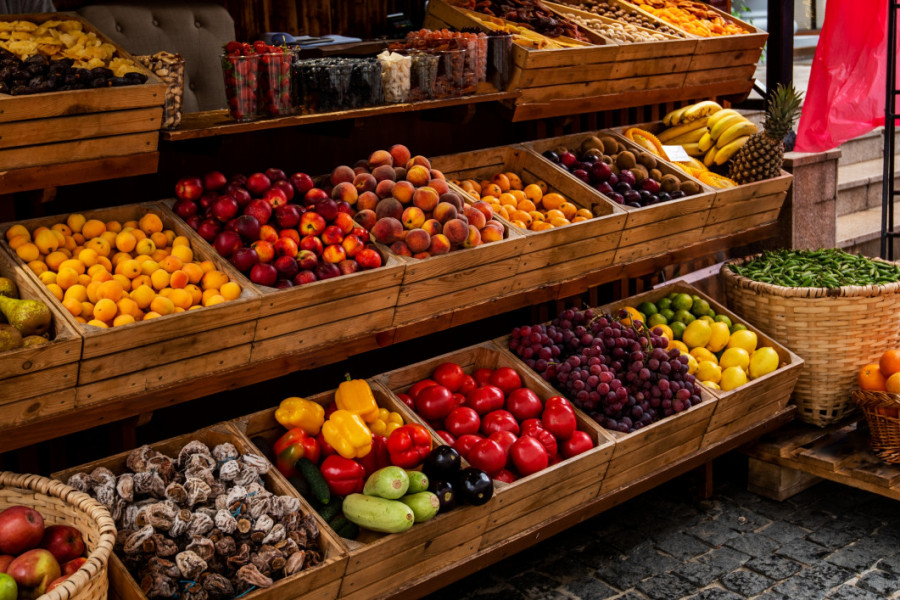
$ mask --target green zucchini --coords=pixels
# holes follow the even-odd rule
[[[409,486],[409,478],[406,471],[399,467],[393,466],[389,466],[378,470],[371,474],[367,480],[364,487],[363,494],[370,496],[375,496],[386,499],[395,500],[400,498],[406,494]]]
[[[437,515],[440,505],[438,497],[434,493],[427,491],[416,493],[405,496],[399,500],[410,507],[413,511],[416,523],[428,521]]]
[[[294,468],[298,470],[304,477],[309,485],[311,492],[323,506],[328,504],[331,498],[330,490],[326,481],[319,469],[312,461],[305,457],[298,460],[295,464]]]
[[[405,531],[415,523],[415,516],[411,508],[402,502],[398,501],[360,494],[351,494],[344,498],[342,509],[345,517],[350,521],[362,527],[372,531],[388,533],[397,533]]]
[[[429,481],[427,475],[421,471],[414,471],[406,470],[409,480],[409,486],[407,490],[407,495],[409,495],[429,490],[428,489]]]

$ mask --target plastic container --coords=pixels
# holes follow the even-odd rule
[[[259,55],[241,56],[228,56],[222,55],[222,61],[226,95],[231,117],[237,121],[249,121],[258,117],[258,81]]]
[[[487,80],[491,83],[499,90],[506,90],[511,76],[512,68],[512,36],[507,34],[500,34],[487,36]]]
[[[291,115],[294,111],[294,107],[291,89],[291,67],[292,55],[289,51],[268,53],[259,55],[259,100],[261,113],[271,117]]]
[[[401,103],[409,101],[411,58],[398,53],[385,51],[378,55],[382,70],[382,86],[385,103]]]
[[[465,69],[466,51],[459,49],[455,50],[447,50],[438,52],[439,62],[436,82],[435,86],[436,90],[436,97],[440,98],[458,96],[462,95],[465,82]]]
[[[410,51],[409,55],[412,61],[411,68],[411,75],[410,90],[409,101],[415,101],[433,99],[436,94],[435,84],[437,76],[440,57],[431,53],[415,51]]]

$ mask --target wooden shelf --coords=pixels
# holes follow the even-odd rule
[[[437,100],[386,105],[342,111],[289,116],[246,122],[235,122],[229,115],[227,109],[185,114],[179,129],[166,131],[161,133],[163,141],[178,141],[267,130],[311,124],[400,113],[421,111],[447,107],[513,100],[519,96],[518,92],[494,92]]]
[[[71,185],[114,178],[121,178],[156,173],[158,168],[159,152],[145,152],[129,155],[38,166],[0,171],[0,189],[4,193],[9,193],[67,185]]]

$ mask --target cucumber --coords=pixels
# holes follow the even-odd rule
[[[409,486],[407,490],[407,495],[415,494],[420,492],[427,491],[429,483],[429,479],[425,473],[421,471],[414,471],[406,470],[409,480]]]
[[[351,494],[344,498],[342,509],[345,517],[350,521],[362,527],[372,531],[388,533],[399,533],[411,528],[415,521],[415,516],[411,508],[402,502],[361,494]]]
[[[342,502],[337,496],[333,496],[328,503],[317,510],[322,519],[329,523],[332,520],[338,515],[340,514]]]
[[[338,516],[329,522],[329,526],[341,537],[347,539],[355,540],[359,534],[359,526],[349,520],[343,516]]]
[[[322,475],[318,467],[310,460],[304,457],[296,461],[294,468],[300,472],[308,482],[311,492],[318,500],[323,505],[327,505],[331,499],[331,495],[329,487],[325,479]]]
[[[435,517],[438,512],[440,505],[438,497],[430,491],[421,492],[405,496],[399,500],[411,508],[414,514],[415,523],[425,522]]]
[[[389,466],[378,470],[371,474],[367,480],[364,487],[363,494],[367,496],[375,496],[386,499],[393,500],[399,499],[406,494],[409,486],[409,478],[405,470],[399,467],[393,466]]]

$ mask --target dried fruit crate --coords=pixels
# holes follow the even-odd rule
[[[614,313],[624,306],[637,307],[641,302],[657,300],[671,293],[686,293],[690,295],[697,295],[706,300],[716,313],[726,315],[735,323],[742,323],[759,337],[757,347],[770,346],[778,353],[780,364],[778,369],[757,379],[750,380],[747,384],[730,391],[704,389],[717,399],[714,411],[702,440],[701,447],[712,445],[774,415],[787,405],[804,363],[803,359],[764,333],[739,315],[728,309],[720,302],[687,283],[677,282],[601,307],[606,311]]]
[[[302,514],[313,513],[320,532],[320,547],[322,554],[322,562],[314,567],[275,581],[273,586],[253,590],[239,597],[254,600],[286,600],[296,598],[304,600],[332,600],[337,598],[342,576],[347,565],[348,558],[344,547],[327,525],[276,469],[272,467],[262,477],[266,489],[277,495],[285,495],[299,498]],[[175,459],[181,449],[192,441],[197,440],[212,448],[218,444],[229,443],[234,445],[241,454],[259,452],[240,430],[229,423],[221,423],[190,433],[149,445],[153,449]],[[116,552],[110,559],[109,573],[112,595],[120,600],[146,600],[147,596]],[[129,471],[126,465],[129,451],[52,474],[53,478],[66,482],[73,474],[81,472],[91,473],[97,467],[104,467],[112,471],[116,476]]]
[[[249,362],[259,304],[259,294],[253,289],[243,286],[240,298],[216,305],[106,329],[81,324],[53,298],[54,303],[69,323],[83,338],[83,347],[78,371],[77,406],[82,407],[163,387],[218,371],[231,370]],[[186,224],[168,215],[161,203],[146,203],[81,212],[88,219],[124,222],[139,219],[150,211],[160,215],[165,228],[193,240],[193,232]],[[210,260],[233,281],[240,275],[209,246],[192,241],[191,246],[196,260]],[[0,225],[1,246],[13,255],[5,239],[5,231],[15,224],[23,225],[30,231],[41,226],[49,227],[65,220],[66,216],[51,216]],[[34,285],[44,287],[36,275],[17,258],[16,263]]]
[[[495,482],[495,493],[489,504],[491,511],[481,543],[481,549],[486,548],[544,521],[550,516],[562,513],[596,497],[613,453],[614,439],[586,415],[576,410],[578,429],[587,432],[595,443],[593,449],[511,483]],[[374,378],[393,393],[404,393],[414,383],[430,377],[436,367],[445,362],[455,362],[468,374],[479,368],[511,367],[518,371],[525,386],[536,392],[542,401],[559,394],[516,357],[491,342],[486,342],[389,372]],[[427,422],[400,402],[404,415],[430,428]]]
[[[534,141],[524,144],[539,160],[572,184],[590,192],[625,212],[627,216],[621,238],[615,256],[615,263],[626,263],[656,255],[662,255],[698,240],[698,230],[707,219],[709,209],[715,199],[712,190],[697,181],[700,192],[691,196],[641,208],[635,208],[614,203],[588,185],[540,155],[545,151],[561,146],[572,148],[580,147],[582,142],[592,136],[610,136],[633,151],[635,147],[631,142],[609,130],[573,134]],[[675,175],[681,181],[694,180],[682,171],[660,160],[658,167],[662,173]]]
[[[746,229],[768,225],[777,222],[780,211],[792,182],[792,175],[782,170],[779,177],[729,188],[715,188],[706,186],[715,192],[715,196],[701,234],[704,239],[722,236]],[[636,126],[656,135],[665,128],[661,121]],[[618,132],[623,131],[628,128],[621,128]]]
[[[448,179],[490,179],[495,173],[511,171],[519,174],[524,185],[540,181],[547,182],[548,191],[559,192],[578,207],[590,209],[596,216],[590,220],[535,233],[510,224],[510,229],[523,236],[523,243],[517,255],[513,284],[513,291],[520,291],[564,281],[612,265],[626,219],[625,211],[607,200],[595,191],[562,174],[546,161],[520,146],[504,146],[470,152],[437,157],[432,160],[433,167],[443,172]]]
[[[10,278],[17,286],[20,298],[39,300],[45,303],[51,311],[52,319],[49,342],[39,346],[0,352],[0,420],[3,424],[2,428],[17,427],[27,422],[51,415],[74,410],[78,369],[78,361],[81,356],[82,338],[78,332],[63,315],[65,311],[47,291],[43,284],[34,282],[26,273],[27,267],[17,266],[4,248],[0,248],[0,277]]]
[[[83,160],[157,152],[166,87],[155,75],[136,62],[138,70],[149,76],[145,84],[115,87],[61,91],[15,96],[0,93],[0,122],[4,130],[0,143],[0,162],[6,170]],[[49,20],[78,21],[85,32],[93,32],[102,42],[116,45],[116,57],[133,58],[126,51],[112,42],[85,20],[75,14],[44,13],[36,14],[4,15],[2,21],[27,20],[39,24]]]
[[[359,600],[377,597],[387,591],[383,583],[389,579],[399,585],[424,573],[430,573],[473,554],[478,550],[490,512],[490,502],[486,505],[459,507],[424,523],[418,523],[403,533],[383,534],[362,529],[358,540],[340,539],[350,555],[340,588],[340,597]],[[232,423],[250,438],[261,436],[271,444],[286,431],[274,418],[274,409],[267,409],[236,420]],[[371,388],[379,406],[403,414],[406,423],[414,422],[403,410],[402,403],[376,382]],[[308,397],[324,406],[333,403],[335,389]],[[443,444],[442,440],[433,435],[434,444]]]
[[[319,346],[391,328],[405,266],[403,262],[379,247],[383,262],[381,267],[282,290],[254,284],[243,274],[234,270],[241,287],[255,289],[261,296],[250,362],[264,361],[281,355],[300,352]],[[192,241],[209,249],[212,254],[218,254],[197,234],[189,228]],[[165,204],[169,218],[181,221],[171,210],[168,200]]]

